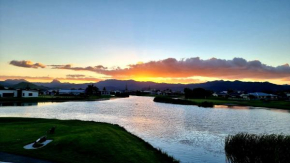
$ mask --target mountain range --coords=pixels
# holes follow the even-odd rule
[[[48,83],[35,82],[31,83],[23,79],[18,79],[14,80],[8,79],[4,81],[0,81],[0,85],[5,87],[18,88],[26,88],[27,86],[33,89],[47,90],[50,89],[85,89],[89,84],[93,84],[99,88],[99,89],[103,89],[105,86],[107,90],[126,90],[126,86],[128,90],[137,90],[160,89],[158,90],[170,89],[176,91],[181,91],[185,88],[202,88],[210,90],[217,92],[230,89],[234,90],[238,90],[250,92],[270,92],[290,90],[290,85],[279,85],[267,82],[253,82],[231,81],[222,81],[224,80],[206,82],[197,84],[172,84],[164,83],[146,82],[142,82],[131,80],[115,80],[113,79],[102,81],[95,83],[76,84],[72,83],[62,83],[58,80],[54,80]]]

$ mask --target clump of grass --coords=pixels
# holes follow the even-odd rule
[[[227,136],[225,140],[225,149],[227,160],[228,162],[235,163],[290,163],[290,136],[273,134],[269,135],[259,135],[244,133],[239,133],[239,134]]]
[[[168,103],[175,104],[190,105],[197,105],[197,103],[189,100],[181,99],[177,99],[169,97],[166,97],[159,96],[155,97],[153,101],[156,102]]]
[[[201,107],[214,107],[214,104],[211,102],[204,101],[204,102],[199,103],[198,106]]]
[[[155,97],[153,101],[156,102],[169,103],[174,104],[189,105],[196,105],[200,107],[212,107],[215,105],[211,102],[205,101],[198,103],[190,100],[182,99],[161,96],[156,96],[158,97]]]

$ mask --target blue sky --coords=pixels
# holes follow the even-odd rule
[[[170,58],[180,59],[184,58],[199,57],[203,59],[209,59],[213,57],[221,59],[231,59],[239,57],[249,60],[258,60],[268,65],[275,66],[290,63],[290,1],[276,0],[262,0],[258,1],[248,0],[241,0],[237,1],[225,0],[155,1],[77,1],[52,0],[44,1],[34,0],[36,1],[26,0],[19,1],[11,0],[0,0],[0,68],[7,67],[7,63],[12,60],[30,60],[47,64],[71,64],[82,66],[104,65],[110,67],[124,67],[129,64],[134,64],[140,61],[145,62]],[[8,68],[10,74],[14,68]]]

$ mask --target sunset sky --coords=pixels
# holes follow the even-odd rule
[[[232,1],[228,0],[161,0],[147,1],[131,0],[91,0],[80,1],[72,0],[0,0],[0,80],[13,79],[25,79],[32,82],[49,82],[56,78],[62,82],[81,83],[96,82],[101,80],[112,79],[164,82],[169,83],[198,83],[207,81],[218,80],[266,81],[280,84],[290,84],[290,0],[261,0],[257,1],[247,0]]]

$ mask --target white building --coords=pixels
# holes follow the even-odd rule
[[[249,99],[249,94],[241,94],[240,97],[242,97],[244,99]]]
[[[74,95],[78,95],[86,93],[85,92],[85,90],[67,90],[61,89],[57,92],[59,92],[59,95],[68,95],[66,94]]]
[[[3,89],[5,90],[0,90],[0,97],[17,97],[17,90],[13,90]]]
[[[104,91],[100,91],[101,95],[110,95],[110,91],[108,91],[102,90]]]
[[[39,92],[36,90],[10,90],[6,89],[4,90],[0,90],[0,97],[37,97],[39,96]]]
[[[39,92],[35,90],[22,90],[22,91],[21,97],[27,98],[28,97],[38,97],[39,96]]]
[[[279,97],[277,95],[269,94],[261,92],[256,92],[252,93],[249,93],[249,95],[251,95],[258,99],[276,99]]]

